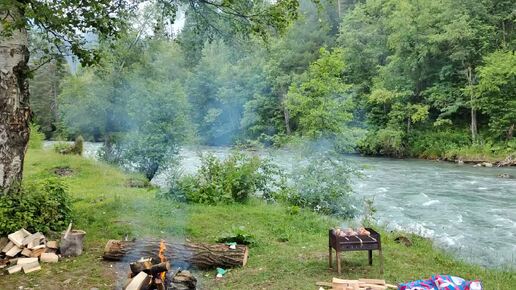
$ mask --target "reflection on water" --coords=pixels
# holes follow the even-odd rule
[[[353,155],[345,157],[363,169],[364,177],[355,181],[353,188],[361,197],[374,197],[378,221],[389,229],[408,231],[433,239],[437,245],[455,253],[466,260],[488,266],[509,266],[516,267],[516,179],[503,179],[496,176],[502,173],[507,173],[516,177],[516,168],[474,168],[468,165],[457,165],[452,163],[417,160],[405,160],[362,157]],[[184,172],[193,174],[200,164],[198,152],[209,152],[219,157],[227,156],[229,148],[198,147],[181,149],[181,167]],[[292,170],[294,155],[286,151],[257,151],[251,153],[271,157],[273,161],[287,170]],[[91,143],[85,146],[88,156],[95,156],[94,151],[99,149],[98,144]],[[166,172],[162,172],[153,181],[156,185],[166,185]]]

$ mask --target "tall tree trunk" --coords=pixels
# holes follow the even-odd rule
[[[286,134],[289,135],[291,134],[290,119],[290,115],[288,109],[284,106],[283,108],[284,118],[286,129]]]
[[[0,36],[0,194],[6,193],[16,190],[21,181],[22,177],[23,163],[29,137],[29,121],[31,113],[29,105],[29,94],[27,77],[29,56],[27,30],[23,29],[12,31],[10,36]],[[12,10],[7,12],[0,12],[0,17],[9,23],[15,22],[14,18],[21,14]],[[0,23],[0,34],[5,31],[2,21]]]
[[[52,59],[51,64],[52,71],[51,86],[51,98],[52,96],[51,103],[51,110],[53,117],[52,124],[56,124],[60,120],[59,111],[58,97],[59,77],[59,71],[61,67],[61,62]]]
[[[472,140],[475,141],[477,140],[478,131],[477,126],[477,112],[475,108],[473,106],[471,109],[471,128]]]
[[[285,125],[286,133],[288,135],[292,134],[291,133],[290,118],[290,114],[287,107],[285,101],[286,103],[285,97],[287,93],[287,89],[284,89],[282,93],[281,92],[281,97],[280,102],[282,107]]]
[[[477,139],[478,134],[477,115],[477,111],[475,105],[475,100],[473,77],[474,79],[473,72],[473,68],[469,65],[466,72],[468,83],[468,85],[470,89],[470,96],[471,118],[471,128],[472,140],[474,143]]]
[[[23,162],[29,139],[29,119],[31,114],[29,104],[29,88],[27,80],[29,54],[27,32],[25,29],[12,31],[12,35],[8,37],[4,36],[0,36],[0,194],[6,193],[15,190],[22,180]],[[0,16],[8,22],[14,22],[12,16],[6,16],[6,12],[0,12]],[[4,30],[4,26],[0,21],[0,35]],[[9,11],[11,15],[18,15],[13,11]]]
[[[507,133],[506,137],[508,141],[512,139],[513,137],[515,126],[515,124],[512,124],[507,131]]]

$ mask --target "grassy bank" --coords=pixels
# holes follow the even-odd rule
[[[30,150],[27,157],[25,176],[27,180],[51,174],[55,167],[69,167],[74,171],[71,176],[63,177],[69,185],[73,200],[76,227],[86,231],[85,251],[82,256],[72,259],[65,259],[58,264],[44,265],[41,271],[26,275],[20,274],[0,277],[0,289],[13,289],[23,286],[38,289],[88,289],[95,287],[102,289],[112,289],[124,282],[129,266],[103,262],[100,256],[107,239],[128,237],[187,238],[194,241],[212,242],[223,233],[231,232],[233,228],[243,226],[249,232],[254,233],[257,243],[250,250],[249,262],[245,268],[231,270],[223,281],[214,281],[215,270],[196,274],[201,280],[202,289],[316,289],[314,282],[319,281],[329,281],[332,277],[351,278],[365,277],[374,278],[382,277],[392,283],[428,277],[437,273],[448,273],[468,278],[479,278],[483,280],[487,289],[513,289],[516,284],[516,273],[490,270],[456,261],[441,251],[434,249],[430,242],[422,238],[412,237],[414,245],[408,248],[394,242],[394,235],[383,233],[385,272],[383,276],[379,274],[378,259],[375,252],[373,267],[367,266],[367,253],[344,254],[343,274],[338,275],[327,268],[327,229],[339,222],[335,220],[304,211],[293,215],[283,206],[266,204],[258,200],[252,200],[244,205],[209,206],[184,204],[156,199],[154,190],[127,187],[129,176],[110,166],[75,156],[64,156],[41,150]]]

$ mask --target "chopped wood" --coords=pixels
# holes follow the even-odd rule
[[[360,290],[358,280],[347,280],[335,278],[333,278],[332,281],[332,289],[337,290]]]
[[[25,256],[26,257],[31,257],[32,252],[33,251],[27,248],[24,248],[21,253],[21,255]]]
[[[22,229],[8,235],[9,240],[13,242],[16,246],[21,247],[23,246],[23,242],[24,238],[30,235],[32,235],[24,229]]]
[[[21,271],[22,269],[22,265],[17,265],[7,268],[7,271],[9,274],[13,274]]]
[[[386,284],[385,280],[379,279],[371,279],[361,278],[357,281],[366,283],[369,284],[385,285]]]
[[[45,237],[42,233],[38,232],[37,233],[27,236],[22,240],[22,245],[25,246],[26,246],[33,243],[33,241],[37,241],[37,245],[39,245],[41,240],[45,238]]]
[[[39,261],[38,260],[38,258],[18,258],[17,263],[17,265],[21,265],[28,264],[35,262]]]
[[[217,268],[215,267],[226,268],[238,267],[246,265],[248,256],[248,250],[247,246],[237,244],[236,249],[230,249],[227,245],[223,244],[191,243],[171,243],[165,242],[166,250],[165,255],[168,261],[181,262],[187,262],[191,265],[200,269]],[[135,260],[141,257],[150,257],[158,259],[159,246],[161,241],[151,240],[144,240],[134,242],[130,241],[110,240],[106,245],[103,256],[105,260],[119,261],[123,259],[128,260]]]
[[[39,245],[31,248],[30,249],[34,250],[45,249],[46,247],[44,244],[43,245]]]
[[[142,289],[142,287],[149,284],[150,280],[150,276],[144,272],[141,272],[133,278],[132,279],[128,285],[123,289],[128,290],[138,290]]]
[[[14,265],[17,264],[18,258],[11,258],[13,259],[8,259],[8,261],[10,265]]]
[[[36,261],[31,263],[25,264],[22,265],[23,270],[25,274],[41,270],[41,267],[38,261],[36,259]]]
[[[328,287],[332,287],[332,283],[328,282],[316,282],[316,286]]]
[[[42,262],[51,263],[57,263],[59,259],[57,255],[54,253],[42,253],[40,257],[40,261]]]
[[[6,256],[10,257],[14,257],[22,251],[22,248],[19,247],[15,245],[7,252],[6,251]]]
[[[389,287],[387,288],[398,289],[398,286],[390,284],[385,284],[385,286]]]
[[[387,286],[383,285],[371,284],[359,284],[359,287],[364,289],[373,290],[383,290],[387,289]]]
[[[57,241],[48,241],[46,244],[47,248],[54,249],[58,249],[59,246]]]
[[[40,257],[42,253],[44,253],[48,251],[48,249],[46,248],[39,248],[41,249],[36,249],[32,250],[31,257]]]
[[[45,237],[44,236],[42,237],[36,238],[30,241],[27,245],[28,248],[30,249],[34,249],[39,247],[44,246]]]
[[[14,246],[16,245],[11,241],[9,240],[7,244],[2,248],[1,252],[6,253]]]

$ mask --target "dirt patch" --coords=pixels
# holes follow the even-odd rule
[[[73,169],[67,166],[65,167],[58,167],[54,168],[51,170],[53,174],[63,177],[70,176],[72,176],[75,172]]]

